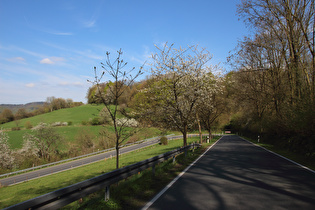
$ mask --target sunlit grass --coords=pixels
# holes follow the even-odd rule
[[[104,190],[100,190],[99,192],[91,194],[90,196],[83,198],[83,200],[74,202],[63,208],[64,209],[108,209],[139,209],[144,206],[147,202],[163,188],[181,172],[191,163],[202,154],[206,148],[210,145],[215,142],[215,140],[208,144],[203,144],[203,147],[195,150],[194,152],[190,151],[186,155],[182,154],[176,157],[175,165],[171,159],[155,166],[155,175],[153,176],[151,167],[148,169],[125,180],[119,182],[119,184],[110,186],[110,200],[105,202],[104,197]]]
[[[0,188],[0,209],[38,196],[73,184],[105,173],[111,171],[115,169],[115,158],[112,159],[109,159],[100,161],[95,163],[51,175],[22,183],[11,186],[5,187]],[[129,165],[149,158],[175,149],[183,145],[183,140],[174,140],[169,142],[169,144],[165,146],[163,145],[156,145],[125,154],[120,157],[120,167]],[[198,141],[198,136],[193,138],[188,138],[189,143]]]

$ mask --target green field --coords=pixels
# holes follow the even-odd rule
[[[50,124],[56,122],[67,122],[71,121],[74,125],[81,125],[82,120],[83,121],[88,121],[88,120],[98,116],[99,112],[101,111],[104,106],[105,105],[93,105],[87,104],[89,105],[84,105],[77,107],[71,108],[67,108],[58,110],[44,114],[39,115],[32,117],[19,120],[19,122],[18,126],[22,128],[22,130],[25,126],[25,123],[29,121],[33,126],[37,125],[41,122],[48,123]],[[9,129],[13,127],[17,127],[16,121],[11,122],[7,123],[1,125],[1,127],[5,129]]]
[[[67,126],[63,126],[55,127],[56,131],[64,138],[64,142],[59,145],[59,149],[62,150],[67,149],[67,144],[75,141],[77,135],[83,130],[85,130],[95,136],[95,142],[97,145],[97,139],[100,130],[105,130],[110,133],[114,133],[113,127],[108,125],[104,126],[98,126],[82,125],[82,121],[86,122],[98,116],[104,105],[84,105],[79,107],[69,108],[63,109],[40,115],[24,119],[17,122],[11,122],[3,124],[0,127],[6,130],[8,134],[9,138],[9,142],[12,149],[17,149],[22,147],[23,141],[23,135],[26,133],[31,133],[32,131],[25,128],[26,122],[30,122],[32,126],[35,126],[42,122],[49,124],[57,122],[71,122],[72,124]],[[160,131],[155,128],[144,128],[139,130],[134,139],[141,140],[155,136],[160,136]],[[19,126],[21,130],[15,130],[11,131],[11,128]]]
[[[115,158],[109,159],[73,169],[48,176],[11,186],[5,187],[0,188],[0,209],[32,198],[70,185],[107,172],[111,171],[115,169]],[[183,145],[183,140],[175,140],[171,141],[170,140],[168,145],[156,145],[126,154],[122,155],[120,158],[121,167],[129,165],[149,158],[175,149]],[[193,138],[188,138],[188,142],[195,142],[199,139],[195,137]]]

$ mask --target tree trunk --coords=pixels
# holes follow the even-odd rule
[[[201,126],[198,113],[196,115],[199,131],[200,143],[201,145],[202,143],[202,133]]]
[[[211,144],[212,136],[211,127],[210,129],[209,127],[209,138]]]
[[[183,145],[184,147],[187,146],[187,125],[185,125],[184,128],[182,135],[183,133]]]
[[[116,147],[116,169],[119,169],[119,147]]]

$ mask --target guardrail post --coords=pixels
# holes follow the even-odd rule
[[[155,165],[157,164],[153,164],[152,169],[152,173],[154,177],[155,175]]]
[[[105,201],[108,201],[110,198],[110,185],[108,186],[106,186],[105,191]]]

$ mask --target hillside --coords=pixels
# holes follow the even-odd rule
[[[100,111],[103,107],[102,105],[85,105],[81,106],[72,108],[66,108],[43,114],[32,117],[19,120],[18,125],[21,129],[25,128],[25,124],[26,122],[30,122],[32,126],[35,126],[41,122],[50,124],[56,122],[72,122],[73,125],[77,125],[81,124],[82,121],[87,121],[91,118],[97,117]],[[13,127],[16,127],[17,122],[15,121],[11,121],[13,122],[6,123],[1,125],[1,127],[5,129],[9,129]]]
[[[5,109],[9,109],[14,113],[15,113],[19,110],[18,109],[24,108],[26,111],[27,112],[31,112],[37,109],[45,103],[43,102],[31,102],[33,103],[21,104],[0,104],[0,113]]]
[[[62,150],[67,150],[70,144],[75,143],[77,136],[85,132],[91,134],[95,140],[96,145],[99,141],[96,139],[99,135],[100,130],[106,130],[106,132],[110,133],[114,132],[112,126],[108,125],[104,126],[102,125],[100,126],[82,125],[82,121],[87,122],[96,117],[97,117],[104,106],[102,105],[89,105],[83,105],[78,107],[61,109],[48,113],[7,123],[1,125],[2,129],[6,130],[9,136],[9,143],[13,149],[22,147],[23,140],[23,136],[25,133],[29,133],[32,131],[30,129],[26,129],[26,124],[29,123],[33,126],[35,126],[42,122],[50,124],[57,122],[66,122],[70,124],[67,126],[61,126],[55,127],[58,133],[62,135],[65,140],[63,144],[58,146]],[[140,130],[133,138],[134,140],[138,140],[160,135],[160,131],[155,128],[145,128]],[[11,131],[11,129],[18,126],[22,130],[17,130]]]

